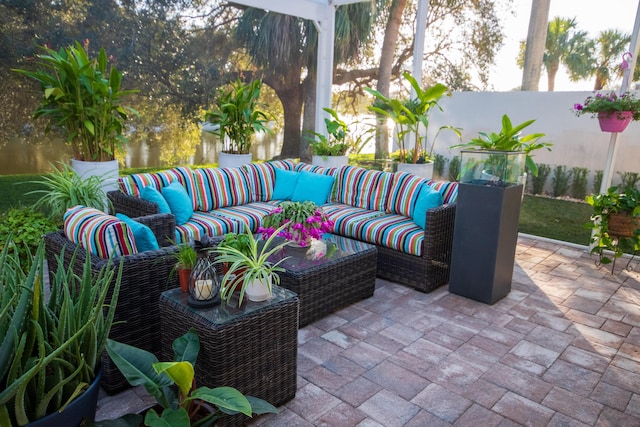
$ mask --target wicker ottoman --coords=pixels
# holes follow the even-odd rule
[[[163,292],[160,297],[162,345],[162,360],[173,360],[172,342],[192,327],[197,331],[201,346],[195,369],[196,386],[232,386],[245,394],[261,398],[278,407],[295,397],[297,385],[297,338],[299,301],[294,293],[279,287],[274,287],[273,299],[261,303],[246,302],[244,308],[239,309],[233,304],[206,309],[194,309],[186,304],[186,295],[178,288]],[[245,415],[223,418],[225,425],[235,425],[247,420]]]
[[[300,328],[340,308],[374,295],[375,286],[377,253],[375,245],[335,235],[326,235],[321,243],[327,247],[317,251],[313,246],[308,250],[287,247],[275,257],[290,257],[279,265],[287,271],[279,273],[281,280],[280,285],[296,293],[300,301]]]

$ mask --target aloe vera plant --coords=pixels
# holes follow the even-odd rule
[[[45,298],[43,279],[44,263],[44,243],[40,243],[36,252],[33,263],[27,272],[20,265],[18,254],[10,250],[10,245],[6,245],[0,256],[0,426],[25,425],[63,408],[83,392],[96,377],[101,354],[104,348],[113,320],[120,284],[121,269],[106,268],[96,276],[92,275],[89,256],[81,276],[74,274],[71,268],[65,268],[60,256],[58,270],[51,279],[49,299]],[[115,285],[110,290],[110,283],[116,273]]]

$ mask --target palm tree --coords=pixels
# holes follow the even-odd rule
[[[593,42],[589,40],[587,32],[583,31],[576,31],[576,23],[575,18],[570,19],[557,17],[548,23],[546,46],[543,63],[547,72],[548,82],[548,90],[553,92],[555,84],[555,78],[561,62],[567,67],[570,79],[574,82],[590,75],[590,65],[592,61],[594,47]]]
[[[611,81],[613,77],[618,77],[622,75],[619,65],[621,56],[626,50],[631,38],[630,35],[620,33],[616,30],[607,30],[600,33],[596,40],[598,54],[594,61],[595,63],[592,73],[596,77],[594,86],[594,90],[601,90]]]

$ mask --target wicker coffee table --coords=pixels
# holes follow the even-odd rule
[[[172,346],[173,340],[194,327],[199,337],[201,346],[195,369],[197,386],[232,386],[245,394],[261,398],[276,406],[280,406],[295,396],[297,385],[297,341],[299,301],[295,294],[281,287],[274,287],[272,299],[261,303],[246,302],[240,310],[234,300],[229,304],[206,309],[194,309],[186,304],[187,295],[178,288],[163,292],[159,302],[161,317],[162,347],[162,361],[174,360]],[[224,425],[239,424],[246,420],[245,416],[224,417]]]
[[[300,300],[300,312],[299,323],[302,327],[342,307],[372,296],[375,288],[377,249],[374,245],[335,235],[325,235],[321,242],[315,242],[310,249],[287,247],[273,259],[275,260],[285,256],[290,257],[279,265],[287,271],[279,273],[281,280],[280,285],[295,292]]]

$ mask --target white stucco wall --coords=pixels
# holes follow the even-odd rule
[[[604,169],[611,134],[601,132],[597,120],[585,115],[578,117],[572,112],[572,106],[576,103],[582,103],[592,92],[456,92],[441,101],[443,112],[435,110],[432,112],[428,135],[430,143],[441,125],[451,125],[462,128],[463,142],[468,141],[481,132],[500,131],[502,114],[508,114],[514,125],[530,119],[537,121],[524,130],[523,134],[534,133],[546,133],[544,140],[553,143],[552,151],[535,151],[534,156],[536,162],[552,165],[566,165],[568,169],[575,166],[591,169],[590,180],[594,171]],[[620,180],[616,172],[640,172],[640,122],[632,122],[624,132],[619,134],[617,140],[618,150],[615,163],[613,180],[614,184]],[[450,158],[459,154],[459,150],[448,149],[458,139],[451,133],[443,132],[436,141],[435,152]]]

